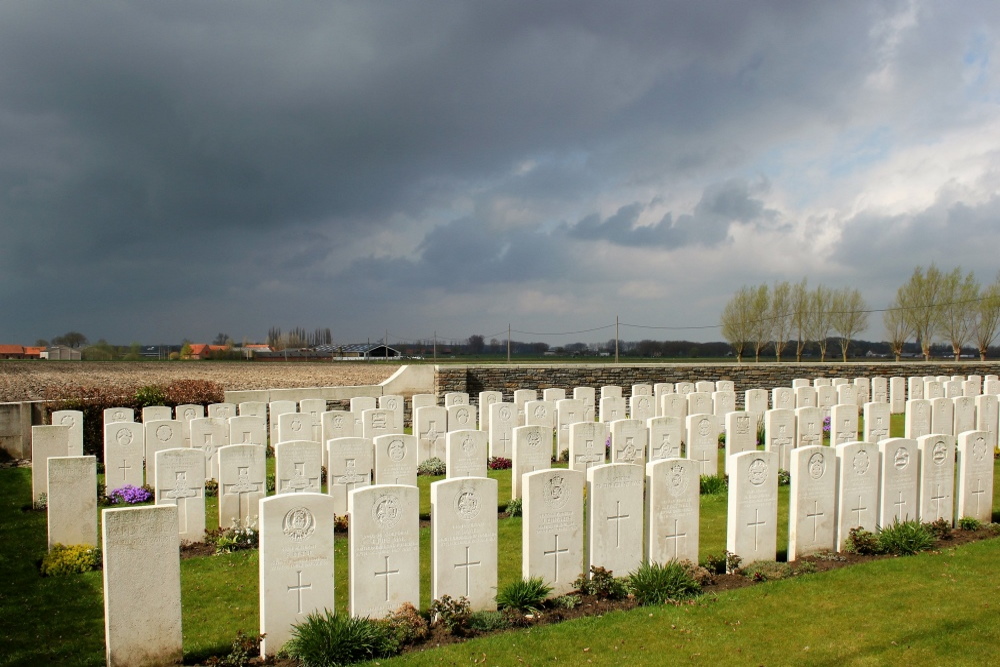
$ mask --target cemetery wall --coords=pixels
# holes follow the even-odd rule
[[[735,384],[738,406],[742,406],[744,390],[790,386],[795,378],[840,377],[844,378],[940,375],[975,375],[1000,374],[1000,361],[982,362],[965,361],[961,362],[933,361],[929,362],[768,363],[720,364],[672,364],[666,363],[626,364],[561,364],[460,366],[440,365],[436,367],[434,391],[440,396],[448,392],[465,392],[476,397],[480,391],[501,391],[508,397],[518,388],[563,388],[571,391],[574,387],[616,385],[623,387],[623,396],[629,396],[632,384],[667,382],[732,380]]]

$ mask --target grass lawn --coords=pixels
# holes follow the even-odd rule
[[[673,660],[711,664],[788,664],[985,663],[1000,638],[1000,619],[993,609],[1000,579],[993,575],[1000,552],[999,539],[932,554],[888,560],[719,594],[691,606],[649,608],[499,635],[398,658],[380,664],[485,664],[549,663],[616,664],[627,661],[642,664],[662,664]],[[100,572],[57,578],[40,578],[37,565],[46,548],[45,513],[21,511],[30,500],[30,469],[7,469],[0,472],[0,567],[7,585],[0,587],[0,665],[99,665],[104,663],[102,582]],[[225,654],[238,630],[255,634],[258,626],[257,551],[187,559],[181,562],[185,662],[192,663],[215,654]],[[725,550],[726,501],[724,495],[701,497],[701,557]],[[520,577],[521,519],[512,517],[499,521],[499,585],[504,585]],[[347,611],[347,539],[338,536],[335,548],[336,610]],[[429,606],[430,528],[421,529],[421,607]],[[490,471],[499,484],[499,506],[503,507],[510,495],[510,471]],[[429,484],[437,478],[420,477],[421,515],[429,514]],[[779,487],[779,516],[787,517],[788,487]],[[785,556],[787,525],[778,529],[779,560]],[[206,511],[209,527],[217,524],[217,506],[212,498]],[[902,422],[894,417],[892,434],[902,434]],[[1000,507],[1000,484],[994,487],[994,507]]]

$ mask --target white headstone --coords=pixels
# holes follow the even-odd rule
[[[145,471],[147,483],[151,486],[155,485],[157,477],[156,472],[156,453],[167,449],[184,448],[185,444],[182,422],[174,420],[151,420],[144,422]]]
[[[824,416],[819,408],[808,408],[798,408],[795,410],[796,418],[796,431],[798,442],[798,446],[811,446],[823,444],[823,424]]]
[[[910,399],[906,401],[904,421],[904,437],[914,439],[931,433],[931,404],[929,400],[923,399]]]
[[[53,457],[69,457],[70,427],[61,425],[40,425],[31,427],[32,491],[32,502],[38,502],[47,492],[48,479],[47,460]],[[107,459],[109,472],[108,477],[113,477],[112,467],[118,459]],[[135,486],[141,486],[141,462],[140,465],[140,482]],[[105,446],[105,457],[108,450]],[[108,492],[113,489],[109,485]]]
[[[583,497],[585,478],[584,472],[561,469],[547,469],[526,474],[523,479],[522,532],[522,577],[527,578],[539,576],[553,589],[549,595],[558,596],[571,592],[575,588],[573,583],[584,571]]]
[[[976,412],[976,430],[987,432],[987,440],[991,451],[996,452],[998,445],[998,440],[997,436],[1000,417],[998,413],[998,396],[991,394],[983,394],[975,398]]]
[[[931,434],[917,438],[917,442],[920,453],[920,486],[919,491],[920,513],[920,521],[927,523],[943,518],[950,524],[954,523],[955,457],[955,437],[947,434]]]
[[[105,425],[112,423],[129,422],[134,422],[134,411],[132,408],[118,407],[105,409],[103,413]]]
[[[693,392],[685,396],[688,402],[687,415],[704,414],[714,414],[714,402],[712,401],[711,394],[703,392]]]
[[[891,405],[885,402],[870,402],[863,405],[864,421],[864,433],[863,440],[877,444],[882,441],[891,437],[890,429],[891,423]]]
[[[639,420],[644,422],[648,419],[655,416],[656,409],[653,396],[644,394],[637,395],[633,394],[629,400],[629,417],[635,420]],[[647,385],[636,385],[639,386],[649,386]]]
[[[573,393],[573,399],[582,401],[583,407],[583,416],[582,421],[594,421],[596,414],[596,390],[592,387],[575,387]]]
[[[83,412],[78,410],[60,410],[52,413],[51,418],[51,425],[60,425],[69,427],[69,456],[83,456]]]
[[[699,381],[695,383],[695,392],[704,393],[710,394],[716,390],[716,386],[714,382],[710,381]]]
[[[279,440],[278,428],[280,415],[288,413],[293,413],[297,412],[297,404],[295,401],[281,400],[269,402],[269,430],[270,446],[276,444]]]
[[[313,426],[313,434],[305,439],[319,442],[322,437],[322,430],[321,426],[322,414],[327,411],[327,401],[324,399],[304,399],[299,402],[298,412],[310,415]]]
[[[250,417],[263,418],[266,426],[267,414],[267,403],[263,401],[247,401],[238,403],[238,416],[243,417]]]
[[[958,518],[971,517],[985,523],[991,522],[992,516],[994,477],[993,451],[990,447],[989,433],[982,431],[966,431],[959,434],[957,448],[957,469],[958,473],[957,512]]]
[[[945,390],[942,382],[935,380],[926,380],[924,383],[924,395],[927,400],[932,400],[935,398],[940,398],[945,397]]]
[[[889,383],[889,394],[891,410],[891,414],[901,414],[905,411],[906,391],[906,378],[895,376],[890,378]]]
[[[744,411],[731,411],[725,414],[725,428],[726,434],[725,449],[727,465],[728,470],[728,459],[733,455],[744,452],[756,450],[757,446],[756,439],[756,424],[751,413]]]
[[[879,443],[879,452],[881,476],[879,518],[879,526],[886,527],[894,523],[916,520],[918,511],[919,452],[915,440],[904,438],[890,438]]]
[[[525,404],[525,426],[544,426],[554,431],[556,424],[556,412],[555,403],[548,401],[532,401]]]
[[[758,388],[744,391],[744,410],[752,413],[756,416],[755,419],[760,419],[769,408],[769,398],[767,390]]]
[[[464,597],[469,601],[471,610],[476,611],[496,609],[495,593],[497,585],[498,543],[497,505],[498,497],[497,480],[481,477],[468,477],[434,482],[430,485],[431,513],[431,595],[434,600],[448,595],[456,599]]]
[[[621,386],[611,385],[607,385],[600,388],[600,398],[621,398],[623,394]]]
[[[232,403],[227,403],[212,403],[207,406],[207,416],[213,418],[228,419],[237,415],[237,406]]]
[[[818,378],[814,378],[813,383],[813,387],[817,389],[821,387],[833,387],[831,378],[820,377]]]
[[[576,422],[569,425],[569,469],[585,472],[591,467],[606,464],[606,439],[607,435],[606,426],[603,422]]]
[[[719,380],[715,382],[715,391],[735,392],[735,382],[731,380]]]
[[[611,463],[628,463],[645,467],[647,457],[648,433],[645,422],[635,419],[623,419],[612,421],[609,425],[609,431],[611,435]]]
[[[334,500],[317,492],[274,496],[259,501],[260,530],[259,537],[259,598],[260,632],[263,636],[260,647],[261,655],[274,656],[292,636],[293,625],[304,622],[308,614],[334,608]]]
[[[925,399],[924,388],[924,380],[919,377],[909,377],[907,380],[907,389],[906,400],[920,399]]]
[[[445,435],[447,431],[448,414],[445,408],[437,406],[418,407],[414,413],[414,422],[413,433],[418,437],[418,459],[422,461],[435,457],[444,460],[445,456]]]
[[[712,394],[713,406],[713,413],[723,421],[726,414],[736,410],[736,396],[735,392],[723,391],[717,391]]]
[[[277,440],[271,443],[272,447],[281,442],[301,440],[311,440],[313,437],[313,427],[315,424],[312,415],[304,413],[294,412],[279,414],[278,421]]]
[[[446,408],[447,414],[447,431],[468,430],[478,430],[478,426],[477,422],[475,409],[471,406],[459,403]]]
[[[790,452],[797,446],[796,417],[794,410],[782,409],[774,409],[764,412],[765,432],[765,451],[776,453],[779,469],[790,470]]]
[[[674,394],[666,394],[661,397],[660,404],[660,412],[661,416],[678,418],[683,421],[688,416],[688,403],[686,395],[676,393]]]
[[[960,396],[953,399],[954,418],[952,433],[957,435],[963,432],[968,431],[976,430],[976,425],[977,419],[975,398],[972,396]]]
[[[771,452],[754,451],[734,455],[730,462],[727,525],[727,550],[740,556],[744,565],[759,561],[771,561],[776,560],[778,487],[778,464],[777,455]]]
[[[796,408],[811,407],[818,407],[818,399],[816,389],[812,387],[800,387],[795,390],[795,400]]]
[[[889,393],[888,380],[884,377],[878,376],[871,379],[871,402],[876,403],[889,403]]]
[[[931,433],[954,435],[954,399],[945,397],[931,399]]]
[[[242,415],[228,419],[230,444],[252,444],[260,446],[267,446],[268,432],[266,418],[258,416]]]
[[[656,383],[654,386],[654,404],[657,411],[655,417],[663,416],[660,411],[661,409],[661,400],[663,395],[674,393],[674,387],[673,383]]]
[[[718,442],[720,431],[718,418],[710,414],[695,414],[687,416],[685,421],[686,429],[686,457],[699,462],[699,475],[719,475],[718,464]]]
[[[156,452],[155,501],[157,505],[173,505],[177,507],[178,533],[180,541],[199,542],[204,540],[206,524],[205,501],[205,460],[199,451],[189,448],[178,448]]]
[[[858,412],[856,404],[839,404],[832,407],[830,423],[830,444],[834,446],[858,440]],[[869,420],[866,412],[865,428],[868,433]],[[886,438],[888,434],[888,419],[885,422]],[[877,443],[875,439],[869,440],[866,436],[865,441]]]
[[[618,576],[624,576],[639,566],[643,559],[645,469],[641,466],[613,463],[591,467],[587,472],[587,520],[588,526],[586,571],[595,566],[607,568]]]
[[[863,442],[853,442],[836,446],[839,472],[837,550],[843,550],[851,528],[858,527],[874,532],[877,528],[879,513],[878,497],[879,491],[879,450],[875,444]]]
[[[183,657],[181,611],[181,597],[177,508],[169,506],[150,506],[102,510],[102,547],[106,661],[108,667],[129,667],[180,663]]]
[[[648,454],[650,461],[672,458],[680,458],[682,453],[681,446],[683,440],[684,426],[683,420],[676,417],[661,416],[649,419],[647,423],[649,433]]]
[[[173,411],[171,407],[167,406],[147,406],[142,408],[142,422],[147,423],[151,421],[156,421],[173,420]]]
[[[1000,380],[994,379],[986,379],[984,382],[983,394],[989,394],[996,395],[1000,394]]]
[[[104,432],[105,485],[108,493],[127,484],[139,487],[143,485],[144,459],[144,425],[133,422],[112,422],[105,425]],[[62,436],[64,441],[68,438],[68,434]],[[34,440],[34,430],[41,427],[32,427]]]
[[[522,498],[522,476],[527,473],[550,468],[551,464],[551,453],[552,429],[542,426],[525,426],[513,428],[511,487],[512,498]]]
[[[49,551],[55,544],[76,545],[82,544],[96,546],[98,537],[96,495],[96,456],[75,456],[59,457],[48,457],[47,474],[47,530]]]
[[[256,445],[229,445],[219,448],[217,456],[219,464],[218,491],[219,526],[225,528],[237,524],[244,526],[256,522],[258,514],[258,501],[266,495],[266,450]]]
[[[771,390],[771,401],[772,409],[795,409],[795,397],[792,389],[785,387],[778,387]]]
[[[565,389],[561,388],[545,388],[542,393],[542,400],[551,402],[566,399],[567,395]]]
[[[444,407],[446,408],[458,405],[469,405],[469,394],[464,392],[449,392],[444,394]]]
[[[605,397],[600,399],[599,408],[599,421],[607,424],[613,421],[626,418],[627,414],[627,404],[624,398],[616,397]]]
[[[831,408],[838,403],[838,389],[831,386],[824,386],[816,388],[817,402],[818,407],[823,411],[825,416],[830,414]],[[857,404],[855,401],[855,412],[857,412]]]
[[[417,482],[418,448],[418,440],[415,435],[393,434],[373,438],[374,452],[374,476],[375,484],[409,485],[416,486]]]
[[[191,447],[202,451],[206,458],[206,474],[209,479],[219,480],[218,460],[217,453],[221,447],[229,445],[229,434],[228,425],[225,420],[214,418],[197,418],[190,421],[190,437]]]
[[[499,391],[484,391],[479,393],[479,401],[478,405],[479,413],[479,429],[488,433],[489,427],[489,412],[491,404],[503,402],[503,394]]]
[[[633,384],[631,388],[631,396],[636,396],[640,395],[651,396],[653,395],[653,385],[646,383],[641,383],[637,384]]]
[[[695,392],[695,387],[694,383],[690,382],[679,382],[675,384],[675,393],[685,395]]]
[[[411,408],[414,413],[418,408],[425,407],[438,407],[437,396],[434,394],[414,394],[411,399]]]
[[[871,381],[867,378],[860,377],[854,379],[854,383],[858,390],[858,407],[862,406],[864,403],[871,402]]]
[[[405,398],[401,395],[386,394],[378,398],[378,408],[391,411],[393,415],[393,423],[398,432],[403,432],[405,417]]]
[[[956,398],[964,394],[964,380],[957,380],[953,379],[944,383],[945,396],[948,398]]]
[[[489,449],[488,434],[480,430],[470,431],[449,432],[446,437],[446,477],[450,479],[460,477],[487,477]]]
[[[858,390],[856,386],[852,384],[845,384],[837,387],[837,400],[839,404],[854,405],[856,410],[858,403]]]
[[[369,486],[372,482],[372,473],[374,466],[374,446],[371,440],[359,437],[332,438],[327,443],[327,451],[329,463],[328,472],[328,493],[334,500],[334,510],[337,515],[347,514],[347,497],[353,489]]]
[[[309,440],[292,440],[276,444],[274,448],[275,468],[275,491],[278,495],[288,493],[321,493],[322,463],[322,444]]]
[[[651,462],[646,465],[646,561],[662,564],[672,560],[698,562],[700,511],[699,496],[700,480],[697,462],[689,459],[669,458]]]
[[[837,460],[834,449],[822,446],[810,446],[794,449],[791,454],[791,480],[789,500],[789,537],[788,560],[793,561],[803,556],[822,551],[833,551],[836,545],[836,502]]]
[[[351,520],[349,535],[349,610],[352,617],[380,618],[396,610],[406,602],[418,608],[420,604],[419,529],[419,492],[416,486],[402,485],[377,485],[354,490],[347,496]]]
[[[518,414],[518,425],[525,425],[525,420],[524,407],[527,402],[538,400],[537,391],[533,389],[518,389],[513,392],[513,403],[517,406]]]
[[[587,419],[585,415],[586,411],[586,407],[584,403],[581,399],[565,399],[556,403],[556,411],[557,441],[556,448],[559,454],[569,449],[570,425],[579,422],[593,422],[593,419]]]
[[[404,432],[401,426],[395,423],[395,413],[391,410],[379,408],[362,411],[362,436],[368,438],[373,438],[378,436]]]
[[[203,405],[197,404],[180,404],[175,407],[174,412],[174,418],[184,424],[184,437],[187,442],[186,446],[191,446],[190,426],[191,420],[205,418],[205,409]]]
[[[500,457],[511,459],[512,455],[512,447],[513,429],[518,425],[517,408],[514,404],[501,402],[493,404],[490,408],[489,452],[491,457]]]

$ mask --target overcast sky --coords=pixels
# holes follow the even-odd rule
[[[218,332],[260,341],[271,327],[330,327],[336,342],[441,338],[463,340],[473,334],[550,342],[607,341],[620,317],[622,339],[722,340],[717,321],[724,304],[741,285],[782,280],[858,288],[873,308],[884,307],[917,265],[959,266],[990,283],[1000,267],[1000,81],[993,57],[1000,31],[1000,2],[859,1],[435,2],[5,2],[0,8],[0,343],[28,344],[72,330],[120,344],[211,340]],[[883,339],[881,316],[874,315],[866,338]]]

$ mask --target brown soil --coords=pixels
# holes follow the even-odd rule
[[[378,362],[361,363],[343,362],[224,362],[198,361],[170,362],[76,362],[35,360],[31,361],[3,361],[0,365],[0,402],[53,399],[64,398],[76,388],[89,387],[141,386],[155,384],[165,384],[178,380],[204,380],[216,382],[225,390],[240,390],[326,386],[352,386],[377,384],[388,378],[399,368],[399,364]]]

